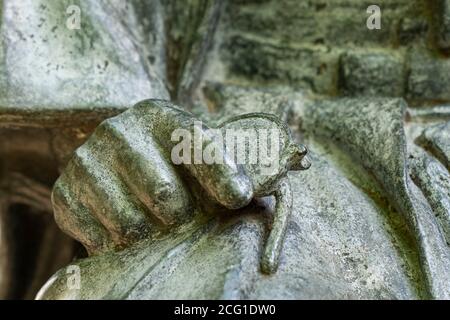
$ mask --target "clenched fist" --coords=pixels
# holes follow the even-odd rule
[[[232,210],[244,207],[255,197],[276,195],[277,203],[273,226],[266,247],[262,263],[263,271],[272,272],[275,268],[292,202],[289,185],[285,176],[289,170],[307,169],[310,165],[305,157],[307,149],[293,143],[288,128],[274,116],[260,113],[249,114],[229,120],[213,129],[209,128],[192,115],[166,101],[148,100],[140,103],[120,115],[103,122],[85,144],[78,149],[54,187],[52,198],[57,223],[67,233],[82,243],[91,255],[113,249],[119,249],[192,220],[196,214],[214,211],[218,208]]]

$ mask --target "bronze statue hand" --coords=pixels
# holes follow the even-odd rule
[[[305,157],[307,149],[293,143],[288,128],[275,117],[267,114],[250,114],[231,119],[214,130],[202,125],[197,127],[198,119],[168,102],[160,100],[149,100],[142,102],[120,115],[103,122],[85,144],[78,149],[54,187],[52,198],[57,223],[63,230],[83,244],[91,254],[120,249],[136,242],[190,221],[196,213],[207,211],[208,202],[230,210],[246,207],[253,198],[274,195],[277,199],[277,210],[262,261],[262,271],[275,272],[282,242],[292,204],[288,182],[285,177],[289,170],[307,169],[309,165]],[[229,130],[255,130],[260,130],[265,133],[276,129],[276,143],[272,145],[270,162],[249,161],[240,163],[232,154],[228,144],[223,148],[222,161],[218,162],[189,158],[199,150],[192,149],[179,153],[179,138],[185,135],[201,138],[200,153],[203,157],[207,149],[221,150],[219,140],[220,133],[227,134]],[[256,141],[243,142],[263,146],[263,140],[256,134]]]

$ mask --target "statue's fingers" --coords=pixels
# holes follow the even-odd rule
[[[122,179],[129,188],[149,210],[149,214],[158,220],[159,224],[166,226],[174,224],[179,224],[190,219],[193,213],[193,209],[188,191],[178,173],[160,145],[155,141],[153,134],[147,131],[141,126],[127,126],[126,115],[118,121],[114,118],[104,122],[95,133],[103,141],[116,141],[114,158],[116,162],[116,168]]]
[[[69,185],[62,177],[56,183],[53,189],[52,196],[52,200],[55,220],[59,227],[66,233],[78,241],[82,243],[90,254],[108,250],[112,243],[109,232],[106,229],[95,217],[91,211],[74,197],[74,194]]]
[[[127,187],[119,177],[112,169],[113,166],[110,154],[98,154],[102,151],[89,142],[77,150],[71,162],[74,172],[74,176],[79,178],[75,182],[78,187],[73,196],[78,198],[93,214],[110,233],[113,241],[119,247],[126,246],[138,240],[148,237],[155,225],[146,212],[146,208],[132,192]],[[92,143],[95,144],[95,138]]]
[[[250,180],[242,168],[239,167],[232,159],[225,155],[222,163],[204,164],[187,164],[185,166],[210,196],[223,206],[229,209],[238,209],[247,205],[253,197],[253,187]]]
[[[134,121],[142,121],[144,117],[148,132],[152,131],[159,143],[169,155],[173,164],[181,166],[195,178],[211,198],[226,207],[232,209],[240,208],[248,204],[253,197],[253,191],[251,182],[241,167],[237,165],[231,157],[227,156],[224,151],[220,161],[208,159],[208,150],[223,151],[224,147],[220,140],[214,137],[214,132],[191,114],[182,111],[177,107],[166,101],[152,101],[148,100],[141,103],[129,112],[130,116],[137,115]]]

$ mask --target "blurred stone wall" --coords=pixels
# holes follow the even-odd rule
[[[277,83],[303,89],[307,88],[318,94],[359,96],[364,95],[403,96],[411,103],[438,102],[450,100],[450,0],[310,0],[306,1],[290,0],[255,0],[251,1],[233,0],[228,6],[220,29],[223,34],[220,50],[227,76],[235,82],[257,81],[261,83]],[[366,11],[371,4],[381,8],[381,29],[368,30],[367,20],[371,14]]]

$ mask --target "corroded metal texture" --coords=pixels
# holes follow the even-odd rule
[[[148,100],[142,102],[120,115],[103,122],[84,145],[77,149],[74,156],[55,185],[52,198],[55,211],[55,218],[60,228],[85,245],[90,254],[97,254],[110,249],[119,249],[130,245],[137,241],[151,237],[155,238],[158,233],[166,231],[177,225],[191,221],[194,214],[205,216],[212,205],[209,201],[231,210],[243,209],[255,197],[276,195],[277,207],[271,233],[262,263],[264,271],[270,273],[276,269],[278,258],[292,205],[289,183],[284,180],[289,170],[307,169],[309,165],[305,157],[307,148],[293,144],[289,128],[272,115],[255,113],[233,118],[219,125],[222,131],[233,129],[242,133],[246,130],[276,129],[280,154],[273,160],[278,163],[266,163],[265,166],[274,166],[275,172],[263,173],[263,163],[236,163],[234,151],[228,145],[219,146],[219,132],[214,132],[204,124],[200,127],[194,126],[199,119],[166,101],[158,100]],[[178,144],[171,138],[176,129],[185,129],[193,138],[196,134],[201,141],[200,149],[202,156],[207,148],[222,152],[223,161],[210,163],[188,159],[176,166],[171,153]],[[263,142],[261,138],[247,143],[257,144]],[[189,143],[188,153],[196,152]]]
[[[450,298],[450,262],[449,125],[450,117],[449,0],[378,0],[382,13],[380,30],[366,28],[368,0],[271,1],[207,0],[176,1],[98,0],[73,1],[33,0],[2,0],[0,26],[0,297],[31,298],[50,275],[60,269],[41,290],[38,298],[121,298],[125,299],[164,298],[371,298]],[[210,128],[254,128],[260,126],[290,127],[292,136],[278,175],[272,181],[249,166],[240,169],[231,163],[224,169],[177,165],[168,160],[171,141],[166,134],[176,127],[188,128],[193,119],[200,119]],[[80,29],[67,28],[67,9],[74,1],[81,12]],[[146,103],[130,108],[143,99],[169,100],[157,119]],[[308,166],[293,155],[304,153],[297,143],[307,144],[313,165],[306,172],[291,171]],[[81,288],[67,287],[72,265],[81,267]],[[78,241],[70,239],[58,230],[52,216],[51,189],[62,172],[53,194],[56,218],[60,226]],[[89,255],[81,248],[80,242],[88,248]]]

